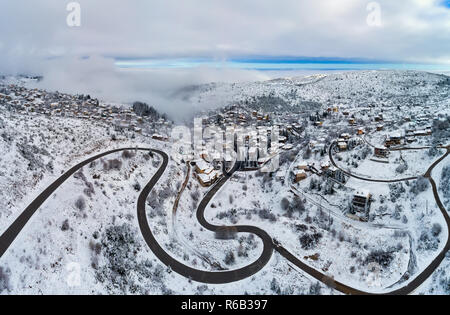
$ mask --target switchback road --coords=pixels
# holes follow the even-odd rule
[[[164,152],[154,150],[154,152],[163,156],[163,164],[160,169],[142,191],[138,199],[138,205],[137,205],[139,225],[143,236],[146,242],[155,255],[165,264],[177,273],[198,282],[214,284],[219,284],[235,282],[249,277],[255,274],[263,268],[270,259],[273,251],[272,246],[272,240],[266,232],[258,228],[250,226],[237,226],[232,228],[237,232],[252,233],[257,235],[262,239],[264,247],[262,254],[256,261],[249,265],[236,270],[224,271],[207,271],[195,269],[182,263],[175,259],[170,255],[161,247],[152,233],[149,226],[146,213],[146,199],[166,168],[168,161],[168,157]],[[239,166],[238,162],[230,174],[226,174],[207,194],[203,199],[199,206],[197,214],[200,224],[209,230],[215,232],[219,231],[222,227],[208,224],[203,216],[204,210],[209,201],[215,194],[232,175]]]

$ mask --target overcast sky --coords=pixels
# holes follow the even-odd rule
[[[69,28],[66,23],[66,5],[71,1],[55,0],[3,0],[0,4],[0,55],[7,58],[1,61],[3,67],[5,62],[24,61],[40,57],[74,55],[100,55],[130,57],[212,57],[220,60],[236,56],[268,56],[353,57],[414,62],[450,63],[450,11],[441,0],[378,0],[381,10],[381,27],[367,25],[367,5],[372,1],[356,0],[207,0],[79,0],[81,7],[81,28]]]
[[[450,10],[446,0],[378,0],[381,26],[374,26],[367,23],[369,1],[359,0],[160,0],[78,0],[81,7],[81,27],[70,28],[66,22],[67,15],[66,6],[71,1],[57,0],[1,0],[0,5],[0,72],[36,72],[46,74],[51,73],[83,70],[97,76],[102,72],[107,73],[114,67],[114,62],[104,57],[151,58],[190,58],[204,57],[219,61],[235,58],[260,56],[265,57],[291,56],[357,58],[415,63],[428,63],[450,64]],[[200,81],[211,79],[209,74],[202,74]],[[83,56],[91,56],[91,60],[78,59]],[[84,79],[85,74],[79,73],[80,81]],[[56,82],[60,79],[56,75],[52,80]],[[153,77],[153,82],[157,82],[159,77]],[[242,79],[248,79],[248,75],[243,75]],[[254,74],[255,79],[262,74]]]

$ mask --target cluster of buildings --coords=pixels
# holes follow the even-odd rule
[[[193,163],[195,163],[195,176],[203,187],[207,187],[213,184],[223,175],[220,170],[223,162],[227,169],[231,168],[238,158],[242,169],[258,169],[264,166],[273,158],[281,152],[293,149],[293,145],[287,141],[292,137],[299,137],[301,127],[299,123],[285,124],[279,123],[271,120],[271,114],[254,111],[249,111],[239,106],[231,106],[216,114],[202,118],[202,126],[194,126],[194,134],[203,134],[202,143],[194,144],[194,152]],[[272,133],[278,130],[278,145],[272,147]],[[216,152],[213,148],[220,142],[223,148],[222,152]],[[218,126],[219,131],[215,133],[214,128],[209,128],[209,132],[205,134],[204,129],[213,126]],[[235,135],[231,140],[224,133]],[[237,157],[238,151],[243,155]]]
[[[362,140],[359,138],[353,137],[349,134],[348,133],[344,133],[340,135],[340,136],[337,140],[337,147],[341,152],[344,151],[350,150],[354,148],[362,143]]]
[[[136,133],[143,133],[150,125],[153,129],[164,130],[169,128],[171,123],[163,118],[156,121],[151,120],[147,117],[142,117],[135,114],[132,108],[126,108],[100,103],[98,99],[91,98],[89,95],[74,95],[56,92],[47,92],[43,90],[35,89],[30,89],[12,84],[0,89],[0,104],[4,105],[17,112],[30,115],[44,115],[50,117],[63,117],[76,118],[109,123],[113,126],[116,131],[126,131]],[[164,136],[154,135],[157,138],[165,140],[169,137]]]
[[[294,113],[264,113],[259,111],[246,109],[239,105],[235,105],[224,108],[219,113],[207,114],[202,120],[202,126],[194,126],[194,134],[202,134],[204,142],[194,148],[195,176],[201,185],[207,187],[215,183],[222,175],[220,170],[223,162],[226,169],[230,169],[238,158],[241,169],[254,170],[264,168],[271,160],[282,152],[292,150],[297,139],[299,140],[304,128],[299,122],[302,116]],[[314,152],[326,150],[325,139],[317,139],[323,141],[311,141],[310,146]],[[212,149],[211,143],[217,145],[218,136],[223,142],[223,152],[216,152]],[[299,180],[306,178],[308,169],[299,169],[295,177]],[[219,134],[214,133],[214,128],[210,128],[207,136],[202,132],[209,126],[216,126],[220,128]],[[278,131],[278,146],[272,146],[272,135]],[[234,139],[230,140],[223,132],[235,135]],[[242,155],[237,157],[239,151]],[[280,175],[280,179],[285,177]]]
[[[294,183],[299,183],[299,182],[304,180],[308,177],[307,172],[308,171],[310,171],[313,166],[308,164],[307,162],[300,162],[302,163],[298,163],[294,169],[293,173],[294,179]]]
[[[304,161],[297,164],[294,168],[292,172],[293,178],[294,183],[298,183],[308,178],[308,173],[313,174],[320,176],[325,176],[329,180],[341,185],[346,183],[348,179],[346,175],[339,169],[331,165],[329,161],[324,161],[317,165],[314,163],[308,163]]]
[[[374,149],[374,156],[377,158],[387,158],[389,155],[389,149],[396,146],[405,145],[410,144],[416,142],[419,137],[432,136],[432,128],[433,127],[429,126],[422,129],[416,129],[412,127],[407,127],[405,131],[399,131],[388,133],[385,137],[384,144],[383,146],[379,146]]]

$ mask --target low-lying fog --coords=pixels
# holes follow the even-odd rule
[[[155,107],[158,111],[167,113],[173,120],[184,120],[189,118],[198,110],[203,110],[184,98],[184,94],[178,92],[186,87],[213,82],[236,82],[266,80],[271,77],[263,72],[235,69],[218,69],[206,67],[202,67],[183,69],[121,69],[116,66],[113,59],[97,57],[84,58],[71,58],[55,59],[46,61],[39,73],[43,75],[43,80],[35,84],[36,87],[48,90],[77,94],[87,94],[107,102],[131,104],[135,101],[143,101]],[[214,108],[216,104],[209,104],[210,108]]]

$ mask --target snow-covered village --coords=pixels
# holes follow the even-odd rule
[[[447,76],[409,71],[368,71],[283,79],[241,84],[199,86],[187,96],[193,100],[229,100],[230,104],[198,113],[191,124],[177,124],[145,103],[136,102],[131,107],[105,103],[86,95],[71,95],[31,88],[39,79],[4,77],[1,86],[1,214],[2,244],[1,293],[160,294],[335,294],[411,292],[448,294],[447,258],[450,167],[448,157],[450,138],[450,80]],[[67,285],[68,266],[80,268],[82,286]],[[26,208],[39,201],[30,225],[20,226]],[[159,178],[150,191],[144,189],[155,176]],[[49,186],[51,190],[43,203],[40,199]],[[10,231],[17,240],[8,244]],[[438,260],[437,268],[428,268]]]
[[[0,0],[0,204],[0,296],[48,295],[147,296],[146,304],[166,312],[278,312],[284,307],[299,309],[300,296],[323,296],[450,295],[450,2],[442,0],[321,0],[207,1],[189,0],[71,1],[37,0],[32,2]]]

